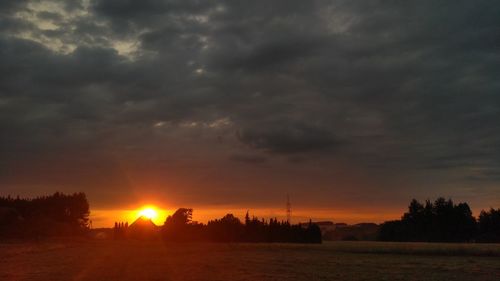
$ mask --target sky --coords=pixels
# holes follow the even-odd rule
[[[296,221],[309,218],[351,222],[380,221],[401,216],[411,198],[423,200],[442,196],[470,204],[476,216],[481,209],[500,206],[500,17],[500,3],[494,1],[303,1],[99,0],[1,0],[0,9],[0,194],[33,196],[56,192],[86,192],[97,221],[113,220],[117,210],[133,210],[144,204],[154,204],[165,210],[191,206],[202,221],[209,214],[215,216],[232,210],[239,214],[247,210],[262,216],[285,216],[286,198],[289,194]]]

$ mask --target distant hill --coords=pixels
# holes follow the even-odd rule
[[[336,224],[336,227],[332,230],[323,232],[323,239],[326,240],[376,240],[380,226],[374,223],[361,223],[353,225],[341,224]]]

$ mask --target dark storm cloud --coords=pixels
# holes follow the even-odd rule
[[[311,127],[300,124],[284,124],[269,128],[261,129],[251,129],[238,132],[238,139],[253,148],[275,153],[286,154],[291,154],[315,151],[322,151],[339,145],[341,143],[330,132],[320,128]]]
[[[266,157],[251,155],[236,154],[238,155],[232,155],[230,158],[230,160],[251,164],[261,164],[266,163],[268,159]]]
[[[253,49],[233,56],[229,55],[219,54],[216,61],[212,62],[214,67],[220,67],[237,70],[240,69],[245,69],[251,71],[269,71],[276,70],[273,66],[284,68],[289,64],[299,60],[302,58],[313,55],[314,50],[320,46],[322,42],[314,38],[302,38],[298,41],[295,37],[288,40],[284,40],[283,42],[269,42],[261,46],[257,46]]]
[[[3,95],[17,97],[21,94],[25,97],[47,101],[54,100],[70,100],[76,96],[70,92],[95,83],[110,84],[120,84],[121,80],[126,80],[123,73],[126,68],[121,58],[114,49],[97,47],[78,47],[69,55],[60,55],[50,50],[41,44],[29,40],[0,37],[1,54],[3,63],[0,69],[2,76]]]
[[[14,11],[19,8],[24,6],[27,1],[7,0],[0,2],[0,12],[4,13],[5,12],[10,12]]]
[[[48,20],[57,22],[61,22],[63,18],[62,15],[61,15],[57,13],[47,11],[37,12],[37,17],[44,20]]]
[[[231,162],[265,163],[271,179],[276,165],[303,165],[305,173],[314,167],[307,159],[318,159],[326,170],[345,165],[364,168],[368,178],[373,174],[424,178],[428,170],[438,171],[443,181],[470,176],[496,182],[500,163],[500,94],[500,20],[500,5],[493,1],[381,1],[366,3],[350,1],[124,1],[94,0],[89,3],[82,1],[21,1],[1,1],[0,6],[0,131],[1,167],[10,167],[13,160],[27,169],[47,161],[46,151],[83,162],[86,170],[99,169],[93,162],[116,163],[122,161],[152,165],[182,165],[204,166],[203,161],[231,167]],[[119,169],[102,166],[116,176]]]
[[[134,21],[135,19],[168,13],[186,13],[190,14],[204,11],[209,5],[208,1],[191,0],[187,1],[177,0],[167,0],[163,1],[149,0],[128,0],[124,1],[114,0],[94,0],[92,3],[92,8],[97,14],[116,19],[123,19],[129,21]]]

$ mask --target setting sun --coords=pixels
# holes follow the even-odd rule
[[[156,219],[158,217],[158,213],[155,209],[151,207],[146,207],[148,208],[141,209],[139,212],[139,216],[142,216],[152,220]]]

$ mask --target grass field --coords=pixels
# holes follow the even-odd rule
[[[276,244],[213,244],[207,243],[167,244],[160,242],[123,241],[55,241],[38,243],[8,243],[0,244],[0,280],[41,280],[45,281],[70,280],[122,281],[163,280],[357,280],[500,280],[500,245],[448,244],[360,242],[327,242],[321,245]]]

